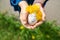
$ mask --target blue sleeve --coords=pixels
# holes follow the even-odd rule
[[[35,0],[26,0],[29,5],[32,5],[34,1]]]
[[[12,6],[13,6],[15,11],[19,11],[19,13],[21,9],[18,5],[18,3],[22,1],[23,0],[10,0],[11,7]],[[30,5],[32,5],[34,1],[35,0],[24,0]]]
[[[19,2],[23,0],[10,0],[11,7],[12,6],[13,6],[15,11],[20,11],[20,9],[21,9],[18,5]]]

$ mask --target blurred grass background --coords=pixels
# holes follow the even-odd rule
[[[50,21],[46,21],[44,23],[33,30],[31,30],[27,29],[20,25],[22,25],[20,22],[19,17],[19,13],[18,12],[13,10],[13,6],[12,8],[9,2],[11,1],[9,0],[0,0],[0,40],[60,40],[60,25],[56,25],[59,24],[60,24],[60,0],[49,0],[46,5],[45,8],[46,12],[45,10],[46,14],[46,16],[47,20],[48,20]],[[57,20],[58,23],[55,22],[57,21],[51,21],[52,20]],[[6,13],[6,11],[7,11],[7,12]]]
[[[33,30],[24,28],[24,25],[23,27],[19,20],[18,18],[17,20],[17,17],[13,15],[10,15],[9,17],[8,12],[1,13],[0,11],[0,40],[60,40],[60,25],[58,25],[57,26],[56,21],[46,21],[41,25],[34,29]]]

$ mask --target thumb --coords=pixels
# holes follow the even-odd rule
[[[18,4],[21,8],[21,12],[27,13],[26,12],[26,8],[28,5],[26,1],[22,1]]]

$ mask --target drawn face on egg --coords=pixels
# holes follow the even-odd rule
[[[28,17],[28,23],[31,25],[33,25],[37,22],[36,17],[36,13],[31,13],[33,14],[29,14]]]
[[[33,5],[29,5],[26,9],[27,12],[29,12],[28,18],[28,22],[30,25],[34,25],[37,21],[42,19],[42,15],[40,10],[40,6],[35,4]]]

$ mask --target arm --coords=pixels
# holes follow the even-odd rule
[[[48,0],[35,0],[34,3],[39,3],[43,6],[41,7],[45,7],[46,4]]]
[[[21,9],[18,4],[18,3],[22,1],[23,0],[10,0],[11,7],[12,6],[13,6],[15,11],[19,11],[20,13]],[[24,0],[30,5],[32,5],[34,1],[35,0]]]

